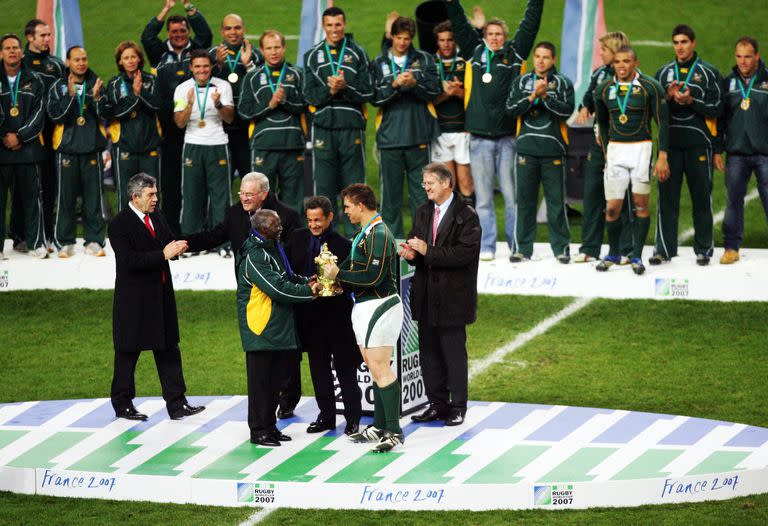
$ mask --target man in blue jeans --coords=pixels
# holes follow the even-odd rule
[[[754,170],[761,201],[768,221],[768,128],[765,123],[768,115],[768,71],[759,56],[758,42],[749,36],[737,40],[735,52],[736,65],[731,74],[723,80],[723,112],[718,122],[720,145],[714,159],[716,168],[721,171],[724,165],[722,154],[723,147],[727,155],[725,180],[727,191],[727,205],[723,225],[725,251],[720,260],[720,264],[732,264],[739,260],[739,248],[743,239],[744,221],[744,200],[749,180]]]

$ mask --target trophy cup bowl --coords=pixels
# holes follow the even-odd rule
[[[326,267],[331,264],[337,264],[337,256],[332,253],[328,248],[327,243],[324,243],[319,254],[314,260],[316,264],[317,274],[317,280],[323,287],[319,294],[322,297],[330,297],[340,295],[343,291],[339,282],[335,279],[328,277],[326,273]]]

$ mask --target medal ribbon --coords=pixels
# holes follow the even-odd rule
[[[408,64],[408,57],[406,51],[405,60],[402,69],[397,70],[399,69],[394,59],[394,54],[390,55],[390,59],[393,75],[395,78],[398,74],[406,71]]]
[[[229,50],[225,58],[226,62],[231,73],[234,73],[236,69],[241,56],[242,50],[242,45],[236,55],[234,60],[230,60],[230,55]]]
[[[681,91],[685,91],[686,88],[699,61],[698,55],[696,59],[690,68],[681,88]],[[674,66],[675,76],[675,80],[679,82],[680,80],[680,75],[677,61],[676,60]]]
[[[365,235],[367,230],[371,227],[383,221],[382,220],[381,215],[377,213],[377,214],[372,217],[366,225],[365,225],[354,239],[351,250],[350,257],[350,266],[354,260],[355,254],[356,249],[359,243]]]
[[[199,94],[199,86],[195,82],[196,92],[196,98],[198,106],[200,113],[200,119],[201,121],[205,120],[205,111],[207,103],[207,98],[208,92],[211,84],[208,80],[206,87],[202,104],[200,103]]]
[[[625,115],[628,102],[631,93],[632,87],[632,81],[627,87],[627,92],[624,98],[623,103],[620,94],[620,86],[618,80],[615,81],[616,93],[616,98],[618,106],[622,115]]]
[[[750,80],[749,84],[745,92],[741,79],[737,79],[739,88],[742,94],[743,100],[749,100],[749,96],[755,80],[757,76],[757,72],[756,71]]]
[[[79,116],[82,117],[84,113],[86,105],[87,87],[87,82],[88,81],[84,80],[82,85],[82,89],[80,93],[76,93],[78,102],[78,106]]]
[[[273,84],[272,77],[272,71],[269,67],[265,62],[265,68],[267,72],[267,77],[269,84],[269,86],[273,94],[275,93],[282,83],[284,75],[286,68],[286,63],[284,62],[278,79],[277,84]]]
[[[332,75],[336,76],[341,67],[345,50],[347,43],[347,38],[345,37],[339,54],[338,63],[339,64],[335,63],[326,39],[325,48],[331,67]]]
[[[441,56],[438,57],[438,67],[440,74],[441,81],[448,81],[451,77],[455,70],[456,64],[456,56],[454,55],[451,62],[451,67],[447,78],[444,73],[444,69],[443,60]]]
[[[18,98],[19,82],[21,74],[20,68],[17,74],[12,86],[9,82],[9,88],[11,99],[11,107],[18,107]]]
[[[491,51],[489,47],[486,45],[485,49],[486,63],[486,73],[490,74],[490,68],[491,62],[494,56],[495,56],[495,52]]]

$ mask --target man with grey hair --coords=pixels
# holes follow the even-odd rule
[[[278,240],[282,228],[278,214],[270,210],[257,210],[251,217],[249,235],[236,254],[237,283],[237,305],[241,339],[246,356],[246,363],[248,398],[248,423],[250,430],[250,441],[255,444],[274,447],[292,439],[277,429],[275,414],[278,404],[278,396],[285,363],[286,355],[297,350],[299,346],[295,328],[293,305],[311,301],[323,287],[319,284],[294,273]]]
[[[250,227],[249,218],[255,211],[263,208],[276,211],[284,226],[283,234],[280,240],[285,240],[295,228],[301,228],[301,221],[297,213],[284,203],[278,200],[274,194],[270,192],[269,181],[265,174],[258,172],[251,172],[243,176],[238,194],[239,202],[230,207],[227,211],[222,222],[217,225],[212,229],[185,236],[188,243],[190,252],[197,252],[205,250],[211,250],[227,243],[231,244],[231,249],[236,254],[248,236]],[[233,253],[228,249],[221,249],[220,256],[229,258]]]
[[[156,179],[141,172],[130,179],[127,186],[130,199],[129,205],[117,214],[109,224],[109,238],[116,257],[116,274],[113,311],[114,371],[111,390],[111,401],[117,417],[132,420],[147,420],[147,415],[139,412],[133,404],[135,393],[134,371],[141,351],[149,350],[153,352],[168,413],[172,421],[204,411],[204,406],[191,406],[185,396],[186,390],[179,347],[179,332],[174,292],[168,260],[178,257],[187,249],[186,241],[173,239],[173,234],[162,212],[156,209],[158,201]]]
[[[425,166],[422,172],[422,184],[430,201],[417,209],[407,242],[401,243],[399,254],[416,267],[410,290],[411,317],[419,322],[419,348],[421,368],[426,392],[430,405],[424,412],[411,418],[416,422],[443,420],[448,427],[463,424],[467,407],[468,389],[468,366],[466,346],[466,325],[475,322],[477,307],[477,275],[481,238],[481,228],[477,213],[452,189],[452,173],[446,165],[438,161]]]

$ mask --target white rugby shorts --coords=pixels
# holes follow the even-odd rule
[[[454,161],[458,164],[466,165],[470,164],[469,149],[470,134],[463,132],[446,132],[438,136],[432,144],[432,162],[444,162]]]
[[[403,307],[399,295],[394,294],[384,298],[369,300],[363,302],[355,303],[352,310],[351,319],[357,343],[364,348],[386,347],[384,346],[394,347],[397,343],[403,325]]]
[[[650,194],[651,187],[650,182],[650,167],[653,145],[651,141],[625,143],[619,142],[609,142],[606,157],[606,164],[604,172],[604,190],[606,200],[612,200],[623,199],[630,183],[632,184],[632,193],[644,195]]]

